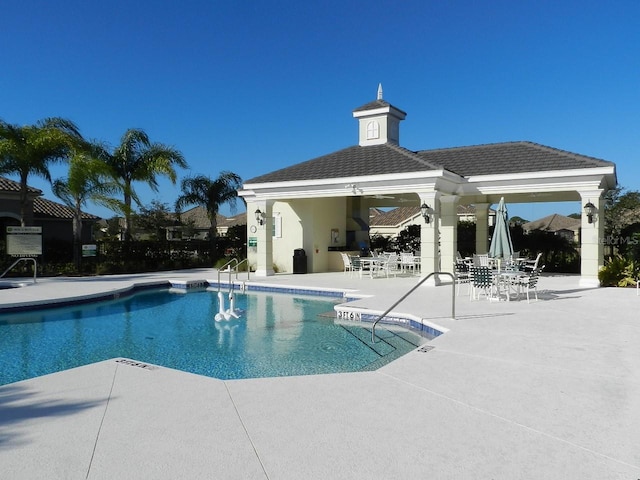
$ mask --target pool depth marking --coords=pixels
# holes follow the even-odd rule
[[[129,359],[118,359],[114,362],[119,363],[124,365],[133,366],[148,370],[155,370],[159,367],[152,365],[151,365],[141,362],[134,361]]]

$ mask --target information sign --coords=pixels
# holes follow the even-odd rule
[[[42,227],[25,227],[7,226],[7,241],[6,246],[8,255],[22,257],[29,257],[42,255]]]

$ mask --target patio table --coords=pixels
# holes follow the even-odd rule
[[[526,276],[523,272],[517,271],[510,271],[495,271],[494,276],[497,292],[497,296],[499,300],[502,293],[505,293],[506,301],[510,301],[511,296],[511,292],[517,287],[517,281],[521,276]],[[519,294],[519,289],[515,293]]]
[[[373,274],[375,270],[379,267],[384,260],[384,258],[378,257],[359,257],[360,263],[361,261],[361,266],[362,270],[368,269],[370,277],[373,278]]]

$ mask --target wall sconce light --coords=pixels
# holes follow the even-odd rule
[[[425,203],[424,202],[421,206],[421,213],[424,219],[426,224],[429,224],[431,220],[430,216],[431,210],[429,206]]]
[[[258,208],[255,212],[255,218],[258,223],[260,226],[264,225],[266,215],[259,209]]]
[[[597,215],[597,209],[594,204],[593,204],[589,201],[584,207],[585,213],[587,217],[588,221],[589,225],[590,224],[594,223],[595,219],[594,217]]]

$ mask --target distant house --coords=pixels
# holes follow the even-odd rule
[[[211,223],[209,219],[205,208],[201,206],[197,206],[180,214],[179,218],[182,225],[169,227],[167,229],[167,239],[174,240],[186,238],[205,240],[209,238],[209,231],[211,227]],[[216,215],[217,226],[216,230],[218,236],[225,236],[231,226],[246,225],[247,221],[246,211],[237,215],[227,217],[220,214]]]
[[[422,223],[421,211],[419,206],[407,206],[405,207],[398,207],[388,211],[383,211],[376,209],[377,214],[371,216],[370,221],[370,227],[369,231],[370,235],[379,235],[389,237],[397,237],[401,231],[410,225]],[[459,205],[457,208],[458,221],[476,221],[475,208],[473,205]],[[488,216],[488,226],[494,225],[496,213],[494,209],[489,209]]]
[[[65,205],[42,198],[42,190],[28,187],[28,200],[25,215],[25,223],[29,226],[41,226],[43,243],[49,240],[73,241],[73,210]],[[19,197],[20,183],[0,176],[0,228],[4,237],[7,226],[20,226],[20,204]],[[88,242],[93,240],[93,224],[99,221],[100,217],[82,212],[83,225],[82,232],[82,242]]]
[[[523,232],[528,235],[531,231],[538,230],[552,233],[565,238],[570,241],[578,242],[581,224],[581,219],[577,219],[557,214],[553,214],[537,220],[522,224]]]

